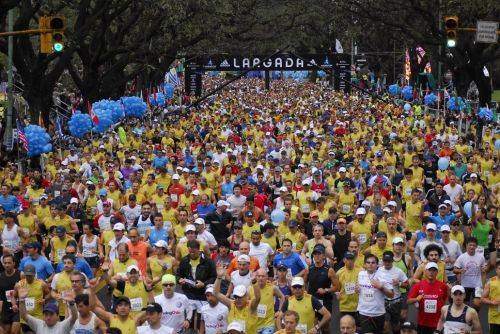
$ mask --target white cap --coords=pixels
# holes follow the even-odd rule
[[[365,215],[366,213],[366,212],[365,208],[360,207],[360,209],[359,207],[356,211],[356,215]]]
[[[339,172],[346,172],[347,171],[345,167],[340,167],[339,170]]]
[[[310,185],[311,183],[309,179],[305,179],[302,181],[302,185]]]
[[[183,168],[182,166],[178,166],[177,165],[176,170],[181,170],[182,172]]]
[[[362,206],[366,206],[371,207],[371,202],[367,200],[363,200],[361,204]]]
[[[125,230],[125,227],[123,223],[116,223],[113,227],[114,232],[116,230],[121,230],[121,231]]]
[[[451,294],[454,294],[454,292],[459,291],[465,294],[465,288],[461,285],[454,285],[451,290]]]
[[[399,237],[395,237],[392,242],[394,244],[400,243],[404,243],[404,242],[403,238]]]
[[[243,285],[238,285],[234,288],[233,293],[233,295],[239,297],[243,297],[247,292],[247,288]]]
[[[134,264],[135,265],[131,265],[127,267],[127,273],[129,273],[133,270],[137,270],[135,271],[139,272],[139,270],[138,266]]]
[[[203,218],[199,217],[200,218],[196,218],[194,222],[195,225],[201,225],[205,224],[205,222]]]
[[[233,321],[228,325],[227,329],[228,333],[230,330],[234,330],[239,332],[243,332],[244,330],[243,325],[238,321]]]
[[[182,171],[183,172],[189,173],[191,171],[187,168],[183,168]]]
[[[177,174],[173,174],[172,179],[175,180],[179,180],[180,179],[180,175],[176,173]]]
[[[470,176],[470,178],[475,177],[476,178],[479,176],[475,173],[472,173]]]
[[[217,207],[227,206],[228,208],[230,205],[230,203],[224,200],[219,200],[217,203]]]
[[[196,231],[196,229],[194,225],[193,225],[190,224],[186,226],[185,231],[186,232],[192,231]]]
[[[168,248],[168,243],[164,240],[158,240],[154,245],[155,247],[164,248]]]
[[[74,197],[70,199],[70,204],[74,204],[72,203],[78,204],[79,202],[77,198]]]
[[[132,160],[136,160],[138,159],[134,156],[131,156],[130,159]]]
[[[200,193],[198,189],[196,189],[192,191],[192,194],[197,196],[197,195],[201,194]]]
[[[452,205],[452,204],[451,200],[447,200],[443,201],[443,204]]]
[[[441,232],[446,231],[451,231],[450,228],[450,226],[445,224],[446,225],[441,226],[440,230]]]
[[[394,201],[388,201],[387,204],[389,206],[397,207],[397,203]]]
[[[263,165],[259,164],[260,165],[257,165],[256,169],[264,169]]]
[[[446,209],[447,207],[447,205],[445,204],[440,204],[438,208],[442,208],[442,207]]]
[[[300,168],[305,167],[305,165],[301,163],[299,163],[298,167]]]
[[[432,230],[436,231],[437,229],[437,228],[436,224],[432,223],[428,223],[426,226],[426,230],[432,229]]]
[[[279,191],[282,192],[287,192],[288,190],[289,189],[285,186],[283,186],[279,188]]]
[[[253,154],[254,153],[253,150],[250,149],[246,152],[249,154]]]
[[[240,256],[239,254],[237,261],[239,262],[243,262],[250,263],[250,258],[249,256],[245,254],[241,254]]]
[[[388,207],[384,207],[383,210],[383,212],[390,213],[393,211]]]
[[[291,282],[291,286],[295,286],[297,285],[304,286],[304,279],[301,277],[293,277]]]
[[[428,262],[425,267],[425,271],[426,270],[433,268],[437,270],[438,270],[438,267],[436,263],[434,262]]]
[[[213,285],[209,284],[211,285],[208,285],[205,291],[205,294],[209,293],[214,294],[214,290]]]

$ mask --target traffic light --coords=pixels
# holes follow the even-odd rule
[[[458,17],[456,16],[446,16],[445,18],[444,16],[445,29],[447,42],[447,46],[451,48],[456,46],[457,35],[458,25]]]
[[[49,32],[43,32],[41,33],[40,34],[40,53],[48,54],[52,53],[52,34]],[[39,19],[39,29],[44,30],[49,29],[49,20],[50,18],[46,16],[41,16]]]
[[[49,25],[49,29],[53,29],[52,36],[52,48],[54,52],[61,52],[64,48],[64,31],[66,27],[65,17],[61,16],[51,16],[50,18]]]

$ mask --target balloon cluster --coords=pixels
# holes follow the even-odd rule
[[[165,106],[166,98],[164,94],[160,92],[159,92],[155,94],[151,94],[149,98],[150,102],[151,105],[156,106],[164,107]],[[155,97],[156,94],[156,99]]]
[[[97,124],[93,127],[93,131],[97,133],[103,133],[109,129],[113,124],[114,123],[112,117],[111,113],[108,112],[108,110],[102,109],[96,109],[98,110],[94,110],[95,115],[97,116],[99,120]]]
[[[394,84],[389,86],[388,91],[390,95],[395,96],[399,95],[401,93],[401,89],[398,84]]]
[[[452,97],[448,100],[447,104],[447,108],[452,111],[464,111],[466,106],[465,103],[461,97]]]
[[[435,104],[437,101],[437,96],[433,93],[429,93],[431,94],[426,94],[424,98],[424,103],[426,106],[430,106]]]
[[[481,108],[480,108],[478,113],[477,115],[480,119],[484,121],[489,122],[493,120],[493,113],[489,108],[483,107]]]
[[[84,137],[87,133],[91,131],[93,123],[89,114],[82,114],[78,109],[72,116],[68,122],[69,132],[70,130],[71,135],[75,137],[80,138]]]
[[[165,97],[167,99],[172,99],[174,95],[174,92],[175,88],[173,84],[169,83],[165,83],[164,85]]]
[[[322,70],[321,70],[317,72],[318,77],[323,78],[327,77],[326,76],[326,72]]]
[[[110,114],[112,119],[113,123],[116,123],[120,121],[125,115],[123,106],[119,101],[109,100],[104,99],[93,103],[92,107],[94,111],[100,110]]]
[[[307,78],[308,74],[308,72],[306,71],[284,71],[283,74],[284,74],[284,78],[289,78],[293,79],[297,81],[301,81]]]
[[[125,116],[128,117],[133,117],[142,118],[147,110],[147,106],[145,102],[139,97],[133,96],[129,96],[131,97],[123,97],[121,98],[121,102],[123,105],[125,109]]]
[[[52,151],[52,145],[50,142],[50,137],[45,129],[45,128],[35,125],[30,125],[25,128],[25,135],[28,142],[28,156],[32,157],[37,156],[43,153],[47,153]]]
[[[406,85],[408,86],[403,87],[403,89],[401,91],[402,95],[405,100],[412,100],[413,96],[413,90],[412,86]]]

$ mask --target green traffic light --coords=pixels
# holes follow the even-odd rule
[[[456,46],[456,40],[452,39],[448,39],[447,42],[447,47],[452,48]]]
[[[60,52],[62,51],[64,47],[62,43],[54,43],[53,48],[55,52]]]

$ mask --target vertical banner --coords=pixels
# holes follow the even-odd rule
[[[405,72],[404,74],[405,84],[409,84],[410,80],[411,72],[410,58],[408,49],[406,49],[405,54]]]
[[[334,71],[335,79],[334,86],[336,91],[341,91],[345,93],[350,93],[351,89],[351,84],[350,86],[351,78],[351,64],[350,55],[344,54],[335,54],[335,65],[333,71]]]

